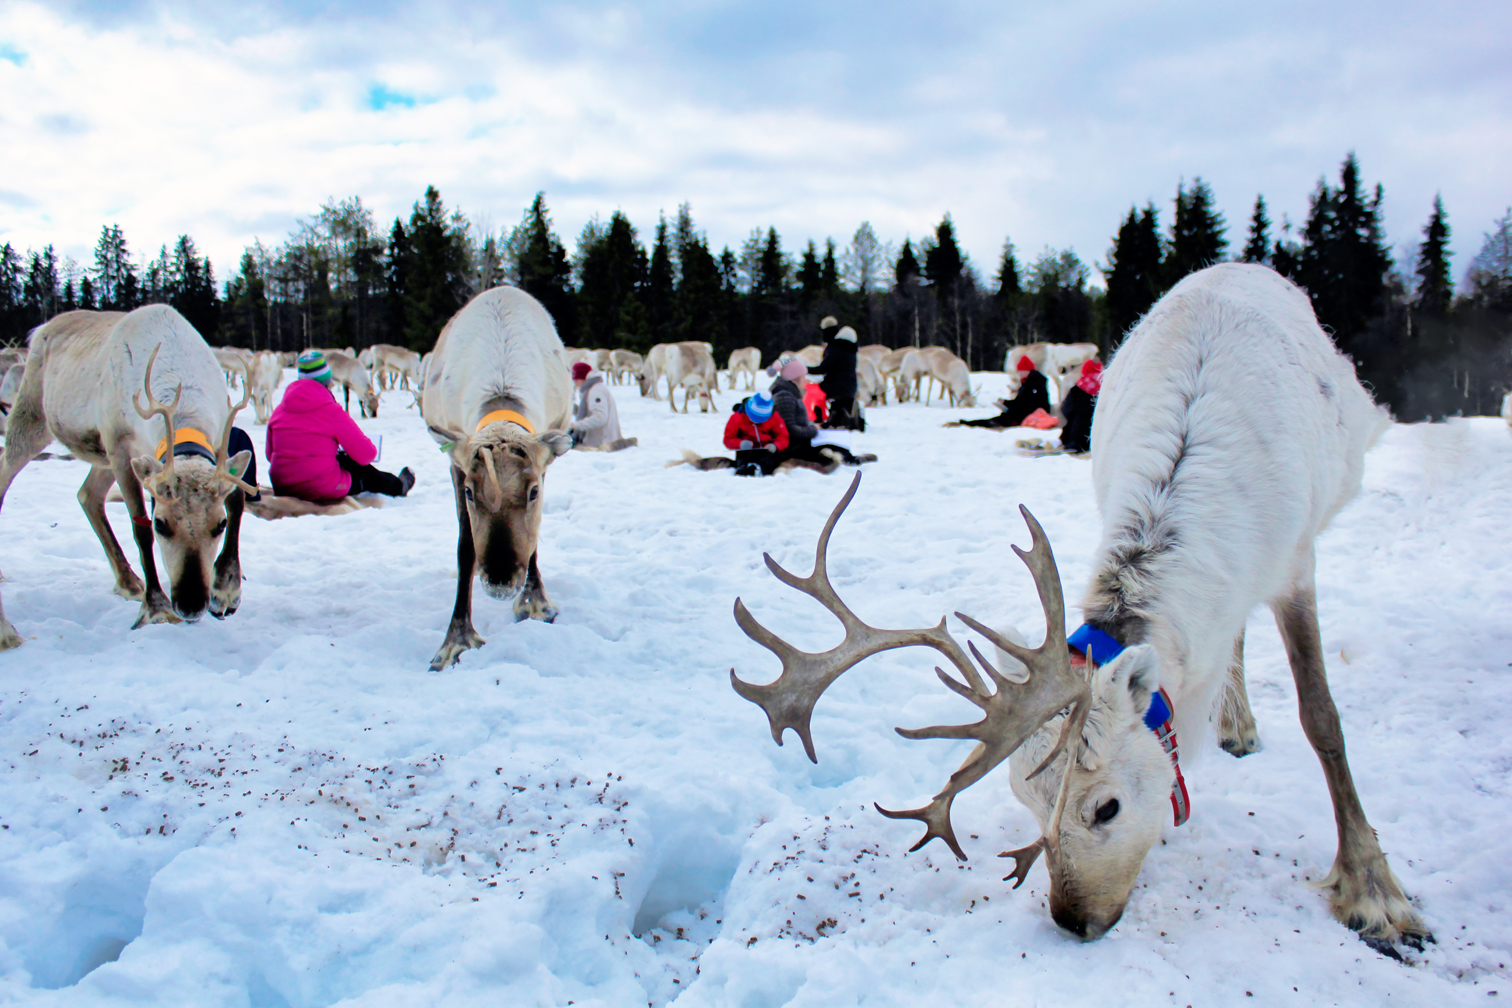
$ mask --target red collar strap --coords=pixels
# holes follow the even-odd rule
[[[1183,825],[1190,817],[1190,806],[1189,795],[1179,763],[1178,752],[1178,741],[1173,724],[1174,716],[1174,706],[1164,688],[1159,688],[1158,693],[1159,699],[1163,701],[1167,715],[1159,725],[1152,727],[1164,751],[1170,756],[1175,774],[1175,779],[1170,797],[1173,809],[1174,823],[1177,826]]]

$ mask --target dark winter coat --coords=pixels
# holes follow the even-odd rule
[[[776,411],[766,420],[756,423],[742,410],[737,408],[727,422],[724,434],[724,447],[733,450],[739,450],[743,447],[762,448],[773,444],[778,451],[786,450],[789,443],[789,435],[781,417]]]
[[[1006,402],[1004,412],[994,419],[994,426],[1009,427],[1020,426],[1024,420],[1037,409],[1043,409],[1048,412],[1051,408],[1046,377],[1037,370],[1030,370],[1023,379],[1018,392],[1014,398]]]
[[[858,388],[856,371],[857,357],[857,344],[849,340],[831,339],[826,346],[822,360],[818,366],[810,369],[810,376],[823,375],[820,385],[830,400],[850,400],[856,397]]]
[[[1062,404],[1061,409],[1065,422],[1060,434],[1060,442],[1062,447],[1072,452],[1082,453],[1090,450],[1090,438],[1096,402],[1096,396],[1089,395],[1085,390],[1077,386],[1072,386]]]
[[[803,396],[796,384],[787,379],[778,377],[772,384],[769,391],[774,400],[775,413],[781,416],[791,441],[795,446],[807,445],[819,432],[817,425],[811,421],[803,402]]]

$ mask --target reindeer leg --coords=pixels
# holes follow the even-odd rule
[[[1244,634],[1242,628],[1235,641],[1220,710],[1219,741],[1222,748],[1236,757],[1242,757],[1262,749],[1246,689],[1243,660]]]
[[[106,517],[104,502],[106,494],[115,481],[115,472],[108,468],[92,467],[78,491],[77,498],[90,524],[100,541],[115,575],[114,593],[125,599],[141,602],[145,597],[144,584],[132,569]]]
[[[131,629],[154,623],[178,623],[183,621],[172,611],[170,602],[163,590],[158,577],[153,550],[154,542],[152,521],[145,504],[143,489],[130,465],[130,459],[123,452],[112,459],[114,475],[132,521],[133,537],[137,545],[145,579],[145,589],[139,614]]]
[[[9,487],[22,468],[39,454],[51,440],[41,408],[40,377],[33,393],[31,383],[24,382],[22,390],[7,419],[3,461],[0,465],[0,506]],[[24,640],[5,616],[0,602],[0,651],[20,646]]]
[[[1299,585],[1292,596],[1272,604],[1297,687],[1300,718],[1305,732],[1322,765],[1334,807],[1339,844],[1332,871],[1320,886],[1328,895],[1333,916],[1353,929],[1375,950],[1400,959],[1393,945],[1399,941],[1419,949],[1432,937],[1408,901],[1392,871],[1367,820],[1348,766],[1339,714],[1329,692],[1317,619],[1315,591],[1310,572],[1305,584]]]
[[[464,473],[453,465],[451,471],[454,487],[459,528],[457,593],[451,621],[445,639],[430,664],[431,671],[438,671],[457,662],[463,651],[481,646],[486,642],[474,629],[471,619],[471,607],[476,555],[464,492]]]
[[[215,564],[215,576],[208,607],[212,615],[219,620],[235,613],[240,605],[242,576],[239,558],[239,531],[245,508],[245,493],[237,487],[226,498],[227,524],[223,546]]]
[[[551,603],[544,590],[537,565],[538,553],[533,553],[528,564],[528,573],[524,586],[513,607],[517,622],[528,618],[542,620],[549,623],[554,622],[560,612]]]

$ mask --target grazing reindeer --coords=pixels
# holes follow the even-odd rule
[[[327,363],[331,370],[333,381],[344,389],[344,408],[349,414],[351,393],[355,390],[359,395],[359,416],[376,418],[378,414],[379,396],[373,385],[372,379],[368,371],[356,358],[339,351],[324,351]]]
[[[666,358],[671,349],[671,344],[656,344],[647,353],[638,374],[639,391],[642,397],[650,397],[660,402],[658,386],[665,372]]]
[[[736,386],[736,375],[743,372],[746,376],[746,388],[754,391],[756,372],[761,369],[761,352],[759,348],[753,347],[747,347],[734,350],[730,353],[728,361],[730,389],[734,390]]]
[[[254,355],[249,375],[249,389],[257,423],[263,425],[267,425],[273,406],[273,394],[281,383],[283,375],[278,357],[273,353],[265,351]]]
[[[515,616],[552,622],[557,614],[541,583],[537,555],[544,475],[549,463],[572,447],[569,426],[572,392],[560,342],[549,314],[533,297],[514,287],[497,287],[476,296],[448,322],[437,340],[422,401],[423,416],[432,435],[449,450],[459,526],[457,592],[450,627],[430,666],[435,671],[456,662],[462,651],[484,644],[471,623],[472,582],[475,569],[487,593],[496,598],[514,597]]]
[[[953,797],[1011,755],[1011,785],[1040,821],[1042,837],[1012,855],[1020,884],[1041,851],[1048,857],[1051,915],[1063,928],[1090,941],[1117,923],[1170,808],[1184,821],[1187,795],[1175,758],[1175,738],[1201,739],[1225,691],[1242,715],[1219,725],[1227,748],[1241,755],[1255,745],[1242,679],[1242,632],[1249,611],[1265,602],[1275,614],[1296,682],[1302,725],[1320,760],[1333,801],[1339,844],[1333,870],[1323,882],[1334,916],[1388,955],[1398,941],[1419,947],[1429,936],[1391,871],[1354,789],[1338,715],[1326,682],[1314,587],[1314,539],[1359,489],[1365,452],[1389,422],[1317,323],[1305,294],[1264,266],[1226,263],[1188,276],[1161,300],[1124,342],[1105,377],[1093,439],[1094,484],[1104,527],[1073,656],[1067,641],[1059,576],[1045,535],[1025,510],[1034,548],[1017,552],[1034,574],[1047,621],[1046,641],[1033,651],[964,617],[960,618],[1026,669],[1028,678],[1004,676],[971,647],[995,687],[991,691],[945,630],[881,631],[863,625],[835,595],[824,566],[828,538],[856,485],[834,511],[820,538],[815,572],[801,579],[766,560],[780,579],[822,601],[846,626],[846,642],[820,655],[801,653],[758,625],[737,599],[736,619],[747,633],[783,659],[783,675],[768,687],[731,679],[737,692],[766,709],[775,738],[792,726],[813,758],[808,717],[824,688],[850,666],[882,649],[924,643],[945,653],[966,683],[939,673],[947,685],[987,713],[977,724],[899,731],[907,738],[974,738],[981,743],[927,807],[889,814],[926,823],[922,844],[938,836],[964,859],[949,819]]]
[[[877,367],[880,377],[884,383],[891,381],[893,384],[895,400],[900,404],[907,401],[907,386],[901,376],[902,362],[914,348],[906,347],[889,351],[882,355],[877,362]]]
[[[77,496],[114,569],[116,594],[143,603],[133,628],[149,623],[199,620],[207,608],[218,619],[236,612],[240,601],[239,529],[244,495],[257,489],[238,478],[252,460],[250,451],[226,458],[234,417],[249,399],[232,406],[227,400],[218,362],[198,333],[172,308],[155,304],[129,313],[73,311],[56,316],[32,333],[30,362],[10,422],[0,474],[0,501],[21,469],[55,438],[92,466]],[[105,517],[104,501],[111,484],[117,484],[128,511],[146,580],[145,586],[131,568]],[[16,647],[21,640],[0,610],[0,648]],[[161,550],[170,588],[165,597],[153,555],[154,537]],[[143,496],[144,488],[154,503],[150,514]],[[218,557],[214,546],[225,536]]]
[[[616,349],[611,352],[611,367],[615,384],[623,384],[626,379],[632,376],[638,376],[644,366],[644,360],[641,355],[631,351]]]
[[[373,374],[383,376],[385,388],[412,389],[412,382],[417,382],[421,359],[420,355],[406,348],[385,344],[376,344],[371,348],[374,364],[368,368]]]
[[[718,387],[717,372],[707,342],[687,341],[668,345],[661,358],[661,372],[668,380],[669,406],[676,413],[674,394],[676,388],[683,387],[685,392],[682,413],[688,413],[689,398],[697,396],[702,412],[710,412],[714,407],[713,393]]]
[[[958,407],[969,407],[977,405],[970,384],[970,374],[965,362],[945,348],[934,348],[934,352],[929,355],[929,377],[939,382],[946,395],[951,406]]]
[[[228,346],[211,348],[224,373],[228,387],[235,388],[237,380],[241,379],[251,367],[253,358],[251,352],[242,348]]]

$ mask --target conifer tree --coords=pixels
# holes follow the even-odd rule
[[[1108,265],[1103,268],[1107,289],[1105,304],[1107,319],[1114,341],[1120,341],[1125,333],[1132,328],[1164,291],[1164,271],[1157,213],[1153,204],[1148,204],[1143,210],[1132,208],[1120,227],[1113,246],[1108,253]]]
[[[1442,204],[1441,195],[1436,195],[1431,216],[1424,228],[1424,240],[1419,249],[1415,270],[1417,285],[1414,307],[1424,312],[1440,315],[1448,311],[1453,295],[1453,287],[1450,271],[1448,242],[1450,230]]]
[[[921,270],[911,244],[911,238],[906,238],[894,268],[895,288],[898,292],[907,295],[911,294],[912,287],[918,280],[921,275]]]
[[[1303,231],[1295,278],[1310,295],[1319,322],[1332,329],[1336,342],[1360,364],[1362,360],[1354,345],[1371,320],[1379,316],[1384,309],[1391,258],[1380,233],[1380,205],[1384,195],[1378,185],[1372,198],[1363,191],[1357,159],[1351,152],[1341,167],[1339,188],[1331,188],[1321,178],[1311,200],[1310,214]]]
[[[789,264],[786,256],[781,249],[780,238],[774,227],[769,226],[759,262],[756,286],[754,292],[758,297],[769,298],[779,298],[786,292]]]
[[[1228,242],[1224,235],[1226,225],[1222,216],[1214,210],[1211,190],[1199,176],[1190,186],[1179,185],[1175,203],[1175,212],[1169,244],[1169,251],[1163,262],[1166,271],[1165,284],[1167,289],[1188,274],[1220,261]]]
[[[649,317],[653,342],[673,342],[675,284],[668,228],[665,216],[659,217],[650,263],[645,302]]]
[[[9,242],[0,246],[0,343],[15,345],[24,337],[28,327],[25,322],[25,317],[22,287],[22,257]]]
[[[168,264],[167,289],[168,301],[207,341],[216,341],[220,321],[221,305],[216,293],[212,265],[208,257],[201,258],[191,238],[182,234],[176,242]]]
[[[542,303],[553,318],[560,332],[575,332],[573,312],[573,293],[570,286],[571,266],[564,246],[553,231],[542,191],[538,192],[521,225],[525,230],[525,238],[519,261],[520,287]]]
[[[649,317],[640,299],[647,281],[648,261],[635,229],[623,212],[615,211],[610,220],[580,253],[578,305],[579,332],[576,338],[579,345],[590,348],[611,345],[642,352],[650,346]]]
[[[1468,296],[1472,304],[1482,308],[1512,312],[1512,207],[1496,222],[1492,231],[1486,234],[1481,248],[1471,263],[1467,275]],[[3,276],[0,276],[0,286],[3,286]]]
[[[1271,258],[1271,249],[1269,233],[1270,223],[1263,195],[1257,195],[1250,223],[1247,242],[1242,254],[1242,261],[1249,263],[1268,264]]]
[[[240,261],[239,273],[227,284],[225,302],[226,330],[222,332],[228,345],[243,346],[253,349],[272,349],[268,325],[268,301],[266,293],[266,282],[251,249],[245,249]]]
[[[826,238],[825,252],[820,264],[819,287],[822,293],[827,296],[833,296],[839,291],[839,278],[836,257],[836,247],[833,238]]]
[[[41,325],[58,312],[60,296],[56,255],[53,246],[49,244],[40,252],[30,253],[26,276],[22,284],[22,294],[28,327]]]
[[[1005,239],[998,272],[995,278],[997,298],[1006,304],[1012,303],[1022,291],[1022,286],[1013,242],[1009,239]]]
[[[409,303],[406,295],[411,276],[414,251],[402,221],[396,217],[391,228],[388,242],[384,278],[387,307],[387,335],[389,341],[402,344],[407,340]]]
[[[923,273],[935,292],[942,306],[956,295],[965,264],[954,234],[954,226],[950,214],[946,213],[935,231],[935,241],[926,251]]]
[[[796,275],[801,306],[806,310],[821,293],[821,267],[815,242],[810,238],[802,255],[801,262]]]
[[[95,249],[94,290],[101,310],[130,311],[139,305],[138,280],[122,230],[117,223],[104,228]]]

